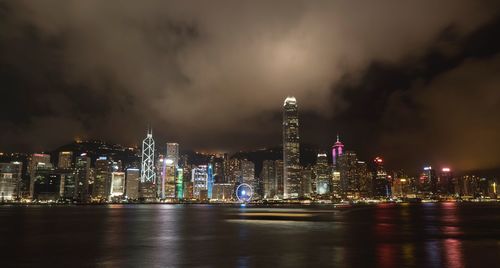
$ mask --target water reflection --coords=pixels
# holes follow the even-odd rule
[[[0,238],[7,243],[0,243],[0,252],[9,258],[2,258],[2,267],[60,266],[65,267],[83,266],[88,267],[102,266],[115,267],[254,267],[374,267],[496,267],[500,261],[500,216],[500,206],[445,204],[400,206],[394,205],[356,207],[343,213],[334,213],[317,221],[295,219],[283,221],[271,220],[226,220],[225,215],[242,212],[236,208],[232,209],[206,205],[194,206],[159,205],[58,207],[14,208],[9,209],[0,207]],[[329,214],[328,209],[287,209],[287,213]],[[271,209],[269,213],[281,213],[284,211]]]

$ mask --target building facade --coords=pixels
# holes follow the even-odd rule
[[[287,97],[284,102],[283,111],[283,157],[284,165],[283,169],[284,179],[284,191],[283,195],[284,199],[297,199],[301,194],[301,178],[300,155],[300,147],[298,106],[295,97]]]

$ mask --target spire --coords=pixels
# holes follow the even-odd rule
[[[337,142],[340,142],[339,133],[337,131]]]
[[[152,129],[151,124],[148,124],[147,131],[147,135],[148,137],[152,137]]]

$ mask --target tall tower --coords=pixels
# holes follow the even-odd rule
[[[334,170],[336,169],[338,157],[343,154],[344,145],[340,142],[339,135],[338,133],[337,135],[337,139],[335,143],[332,147],[332,159]]]
[[[299,127],[298,108],[296,99],[293,97],[287,97],[284,102],[283,113],[283,159],[284,163],[283,168],[284,180],[284,199],[288,199],[299,198],[301,186],[300,179],[301,176],[300,171],[300,164],[299,159],[300,155],[299,146]]]
[[[142,147],[141,170],[141,198],[148,200],[151,200],[155,198],[155,192],[156,174],[154,170],[154,157],[155,145],[152,134],[152,129],[148,129],[147,137],[143,140]]]
[[[176,172],[178,167],[179,157],[179,143],[166,143],[166,155],[163,164],[163,172],[161,184],[161,198],[175,198],[176,196],[175,191],[176,193]]]

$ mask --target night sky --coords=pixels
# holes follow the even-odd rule
[[[144,136],[148,123],[152,124],[156,142],[177,141],[182,147],[209,151],[253,149],[281,144],[282,102],[287,95],[296,95],[299,105],[302,142],[326,148],[332,145],[338,131],[347,149],[355,150],[365,161],[381,154],[393,168],[417,169],[424,164],[447,165],[461,171],[498,168],[500,164],[500,2],[476,0],[408,1],[127,1],[60,0],[0,1],[0,151],[32,151],[51,150],[78,137],[84,139],[98,138],[126,145],[137,145]]]

